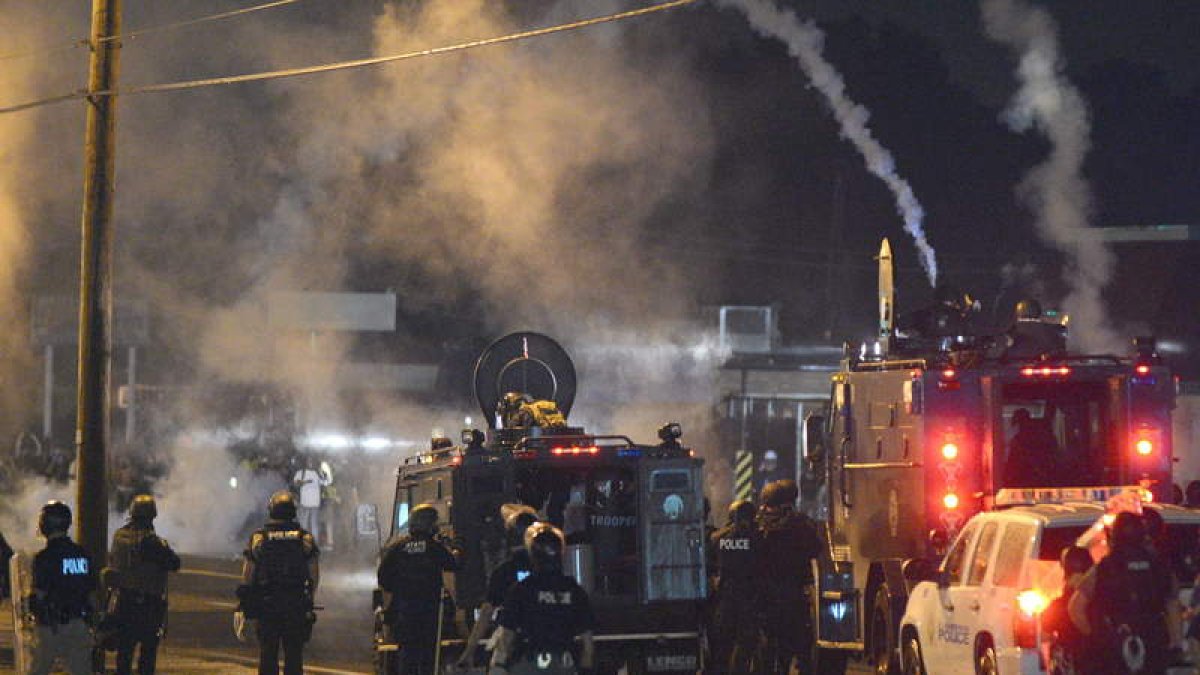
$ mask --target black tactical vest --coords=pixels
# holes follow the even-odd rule
[[[251,550],[255,564],[255,584],[275,590],[287,590],[304,591],[309,580],[308,562],[310,555],[305,540],[307,534],[296,522],[284,522],[280,523],[269,523],[252,536]]]

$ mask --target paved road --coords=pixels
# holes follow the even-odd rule
[[[239,674],[256,672],[257,650],[255,645],[238,643],[232,632],[232,614],[235,604],[234,590],[240,579],[240,561],[189,557],[184,559],[184,569],[171,580],[169,634],[161,649],[158,672],[168,675],[220,673]],[[327,555],[323,567],[323,577],[318,602],[323,607],[311,641],[306,648],[306,672],[336,675],[371,672],[371,640],[372,626],[370,600],[374,579],[372,568],[366,564],[358,564]],[[14,674],[10,608],[6,602],[0,605],[0,675]],[[111,653],[107,659],[110,671],[113,666]]]
[[[171,579],[169,635],[161,650],[158,672],[164,675],[250,674],[256,672],[257,652],[255,645],[238,643],[232,634],[231,619],[235,603],[234,590],[240,580],[240,562],[232,558],[224,559],[185,557],[183,570]],[[322,584],[317,602],[324,607],[306,650],[306,672],[334,675],[371,673],[371,640],[372,626],[370,598],[374,582],[373,567],[368,563],[358,563],[326,554],[323,564]],[[14,674],[11,646],[11,610],[5,602],[0,608],[0,675]],[[853,673],[869,673],[871,669],[854,663],[849,670]],[[113,666],[111,653],[108,658],[110,673]]]

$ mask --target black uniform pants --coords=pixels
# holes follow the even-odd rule
[[[284,655],[284,675],[303,675],[303,647],[310,634],[310,626],[306,612],[295,612],[284,614],[272,612],[264,615],[259,619],[257,633],[260,646],[259,675],[278,675],[278,660],[281,645]]]
[[[746,584],[740,586],[726,583],[718,592],[717,603],[710,640],[712,661],[711,672],[717,674],[750,673],[752,661],[759,643],[759,606],[755,601],[752,589]]]
[[[392,634],[399,647],[398,656],[398,675],[434,675],[435,652],[437,645],[437,611],[426,612],[397,616],[391,625]]]
[[[813,635],[810,600],[811,586],[793,586],[767,589],[765,596],[764,627],[765,643],[760,671],[767,674],[788,675],[794,662],[802,675],[807,675],[812,672],[812,647]]]
[[[117,638],[116,671],[117,675],[131,675],[134,651],[140,646],[138,657],[138,675],[153,675],[156,668],[156,659],[160,636],[160,631],[166,614],[166,603],[162,598],[138,593],[122,589],[118,598],[115,614],[120,627]]]

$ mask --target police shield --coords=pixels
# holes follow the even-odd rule
[[[28,672],[32,665],[36,634],[36,623],[29,603],[32,590],[32,564],[30,556],[22,552],[16,552],[10,560],[9,567],[14,638],[14,664],[18,673]]]

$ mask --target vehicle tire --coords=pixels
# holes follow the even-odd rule
[[[976,652],[976,675],[998,675],[999,671],[998,665],[998,661],[995,649],[990,639],[985,638],[979,642]]]
[[[901,670],[904,675],[927,675],[923,660],[923,655],[919,638],[914,631],[909,631],[903,637],[901,649],[902,649]]]
[[[870,661],[874,667],[874,672],[878,675],[894,675],[900,672],[895,643],[896,637],[895,618],[892,611],[892,604],[888,587],[884,583],[876,592],[872,606],[871,619]]]

